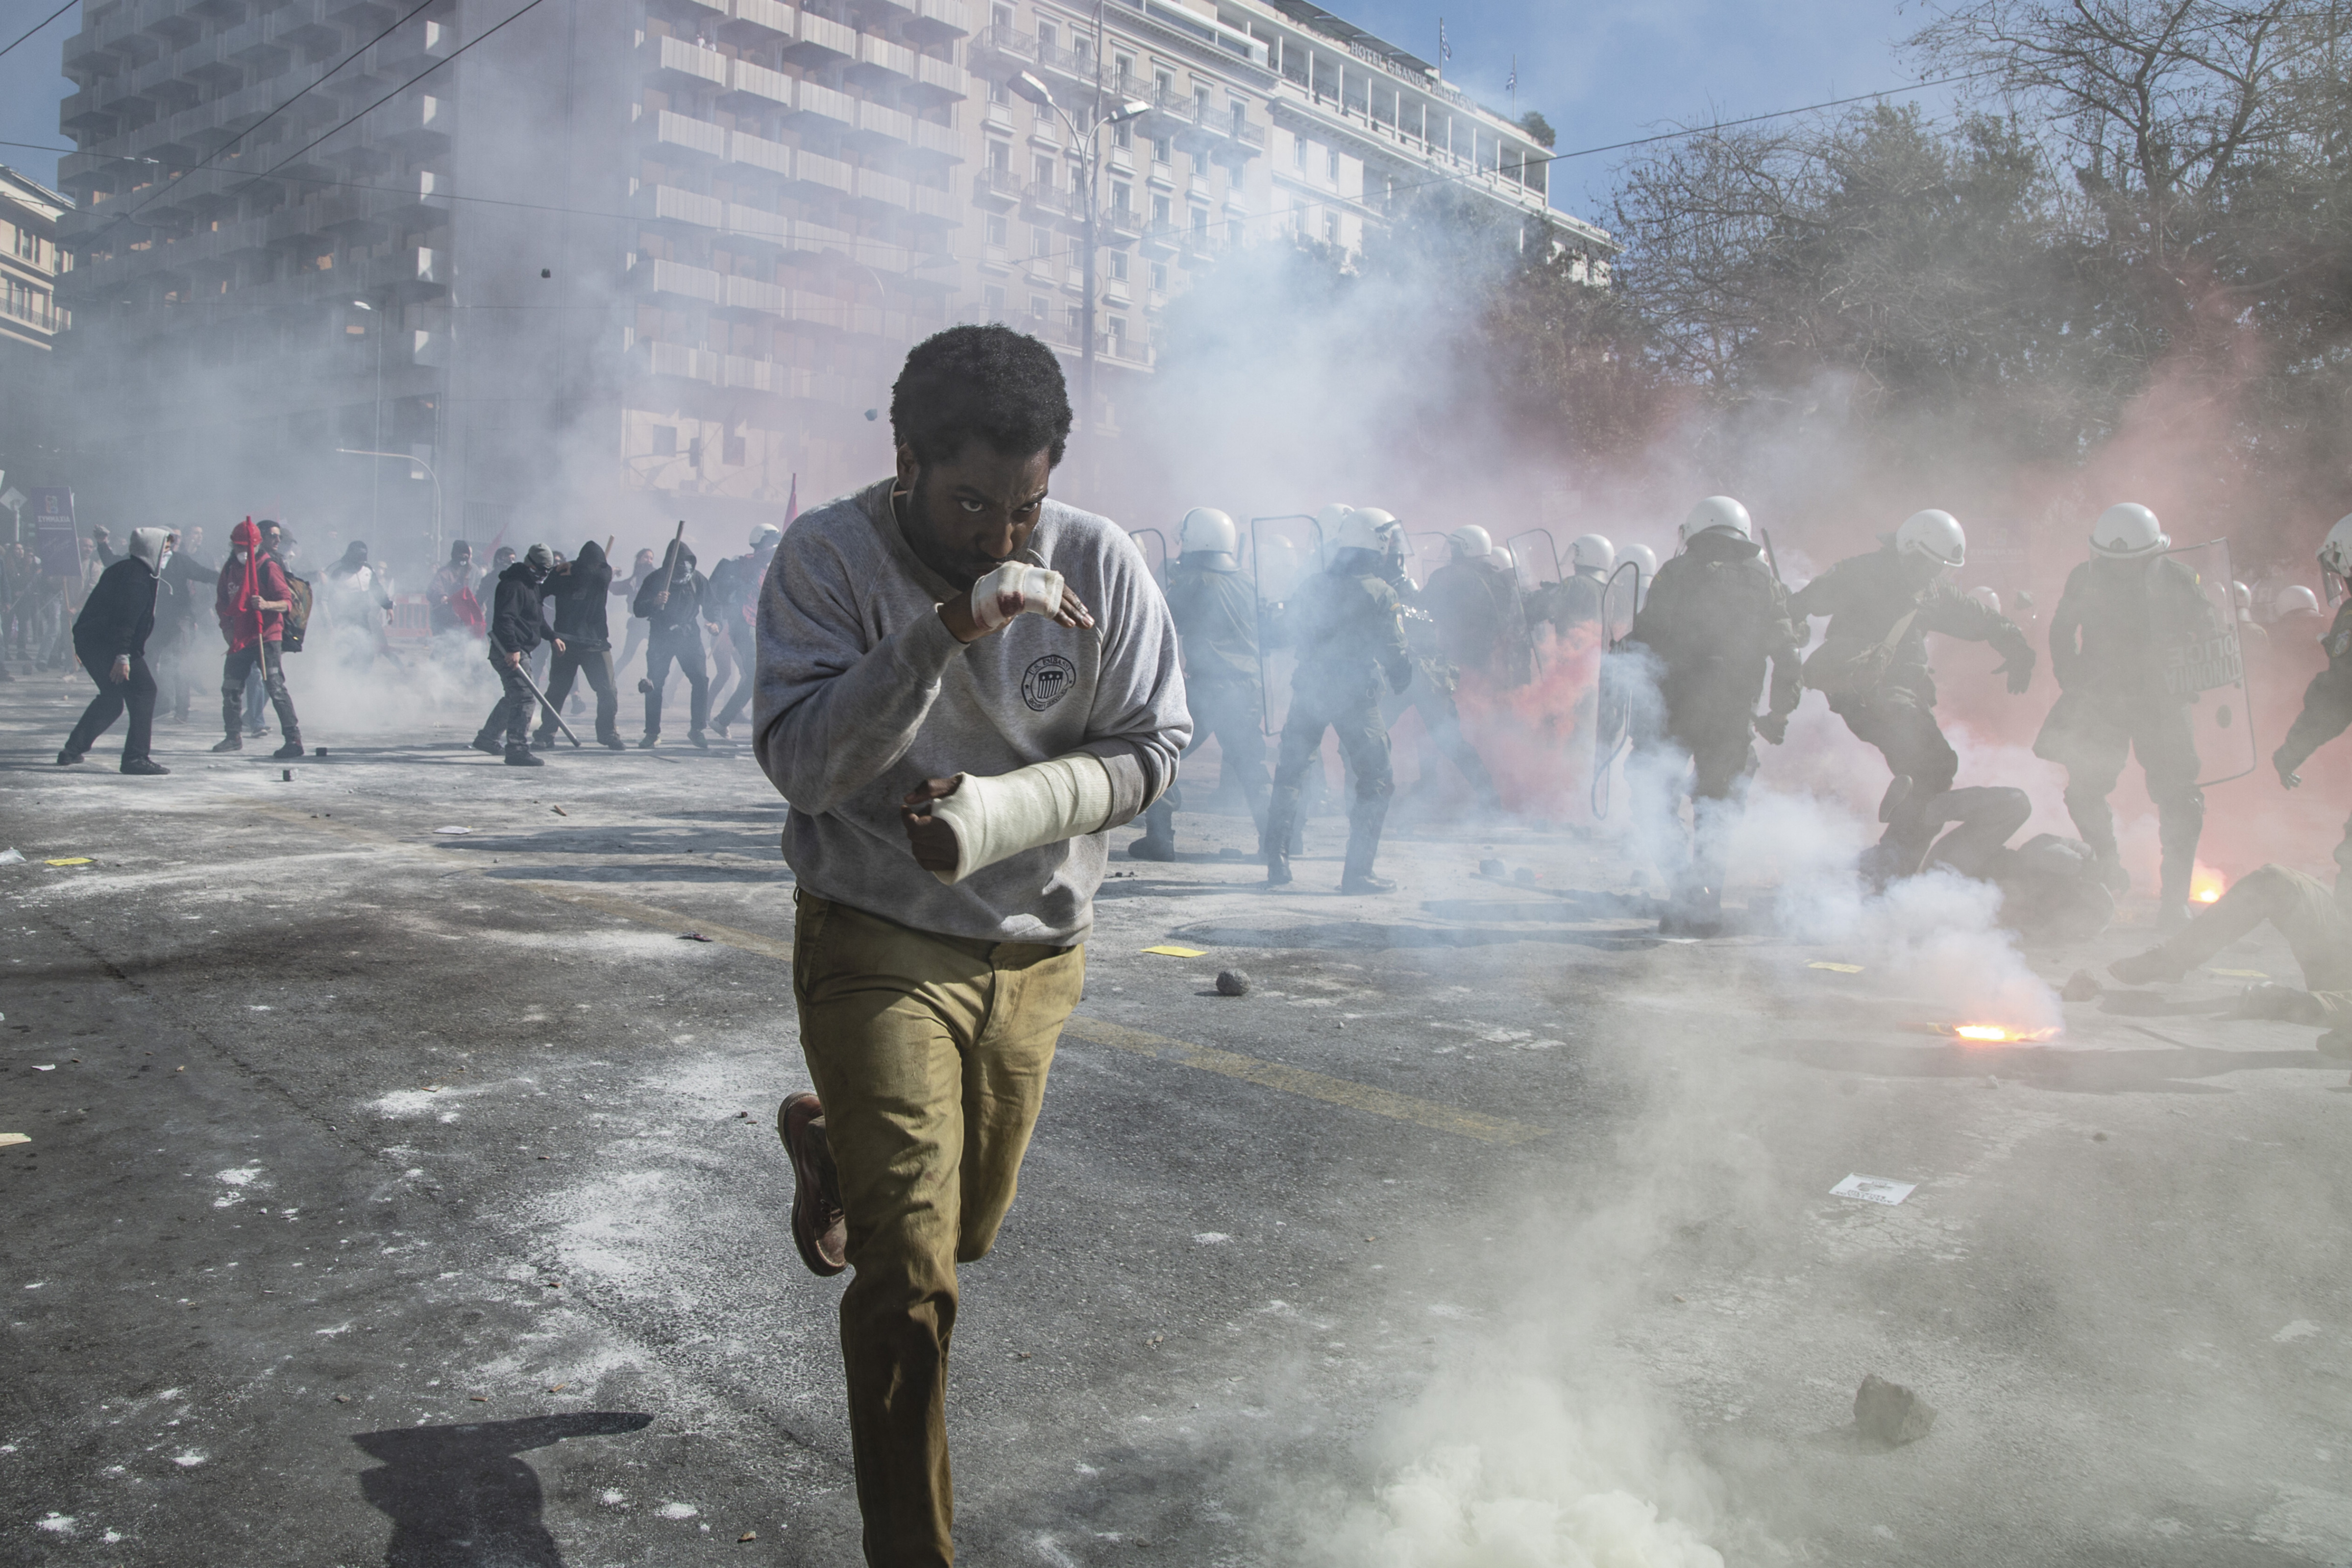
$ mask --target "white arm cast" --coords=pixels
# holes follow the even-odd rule
[[[933,873],[950,886],[979,870],[1017,853],[1102,830],[1113,809],[1112,784],[1107,766],[1093,753],[1076,752],[994,776],[963,775],[956,793],[931,803],[931,815],[952,826],[959,847],[955,871]]]

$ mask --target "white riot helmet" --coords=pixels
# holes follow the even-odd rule
[[[2094,553],[2113,560],[2141,559],[2159,554],[2169,547],[2169,539],[2162,531],[2157,516],[2147,507],[2135,503],[2118,503],[2103,512],[2094,525],[2090,542]]]
[[[1404,547],[1404,531],[1400,521],[1392,513],[1379,508],[1358,509],[1355,515],[1381,542],[1379,547],[1384,553],[1402,555]]]
[[[1316,522],[1322,538],[1328,542],[1333,539],[1344,520],[1354,509],[1348,503],[1335,501],[1326,504],[1317,514]]]
[[[1900,525],[1895,537],[1897,552],[1926,557],[1943,567],[1957,568],[1965,563],[1965,537],[1960,523],[1948,512],[1932,509],[1916,512]]]
[[[1202,557],[1202,564],[1211,571],[1230,572],[1237,569],[1238,531],[1234,520],[1222,510],[1206,507],[1191,509],[1181,521],[1178,534],[1180,557]]]
[[[2320,602],[2315,593],[2307,586],[2297,584],[2283,590],[2277,596],[2275,602],[2278,617],[2282,619],[2288,616],[2297,614],[2319,615],[2321,611]]]
[[[2352,582],[2352,516],[2347,516],[2332,526],[2317,553],[2317,559],[2324,571],[2343,581]]]
[[[1494,546],[1488,560],[1490,565],[1507,574],[1517,573],[1517,563],[1515,553],[1506,545]]]
[[[1586,573],[1604,578],[1613,570],[1617,558],[1614,547],[1610,540],[1595,532],[1578,536],[1571,543],[1571,571],[1580,574]]]
[[[1969,591],[1969,596],[1984,605],[1997,615],[2001,613],[2002,605],[1998,593],[1989,585],[1980,585]]]
[[[2244,583],[2233,581],[2231,585],[2232,604],[2237,618],[2242,621],[2252,619],[2252,596],[2251,587]]]
[[[1658,567],[1655,552],[1645,544],[1635,543],[1626,547],[1624,557],[1636,563],[1640,577],[1645,583],[1655,576]]]
[[[1685,545],[1700,533],[1716,530],[1728,531],[1744,540],[1753,540],[1753,525],[1747,509],[1734,498],[1717,495],[1706,498],[1696,505],[1680,526],[1679,538]]]
[[[782,539],[782,530],[773,524],[762,523],[752,527],[749,540],[749,548],[755,552]]]
[[[1483,559],[1492,554],[1495,547],[1488,531],[1479,525],[1465,525],[1453,531],[1448,539],[1454,553],[1460,559]]]
[[[1339,521],[1335,533],[1329,537],[1333,552],[1354,549],[1384,554],[1389,552],[1391,542],[1402,531],[1401,525],[1391,515],[1375,509],[1350,511]]]

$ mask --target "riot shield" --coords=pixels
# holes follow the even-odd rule
[[[1152,548],[1146,551],[1147,560],[1150,561],[1154,580],[1165,587],[1167,584],[1170,555],[1167,538],[1160,530],[1151,527],[1139,527],[1129,531],[1141,549],[1147,535],[1152,542]]]
[[[1425,585],[1433,572],[1448,563],[1451,558],[1451,548],[1448,534],[1436,531],[1423,531],[1412,535],[1412,574],[1416,584]]]
[[[1270,737],[1280,731],[1275,707],[1276,684],[1268,667],[1295,665],[1295,656],[1271,657],[1268,646],[1281,640],[1283,607],[1307,576],[1321,569],[1323,546],[1319,526],[1311,515],[1293,514],[1251,518],[1246,535],[1250,556],[1249,566],[1258,604],[1258,661],[1261,688],[1262,731]]]
[[[2202,626],[2165,645],[2163,676],[2168,692],[2189,698],[2189,714],[2200,760],[2199,786],[2208,786],[2247,775],[2257,769],[2262,757],[2252,726],[2249,685],[2238,630],[2227,540],[2170,550],[2169,556],[2192,572],[2207,610]]]
[[[1523,586],[1532,590],[1549,583],[1559,583],[1565,580],[1555,542],[1549,530],[1539,528],[1531,530],[1505,542],[1506,547],[1513,552],[1520,574]],[[1531,553],[1531,548],[1521,550],[1522,542],[1538,539],[1546,547],[1545,560],[1549,562],[1550,574],[1549,577],[1542,576],[1542,564]]]
[[[1639,563],[1631,560],[1619,563],[1608,581],[1602,595],[1603,655],[1596,691],[1595,753],[1591,798],[1595,817],[1607,818],[1612,765],[1628,742],[1633,699],[1617,650],[1631,632],[1641,585]]]

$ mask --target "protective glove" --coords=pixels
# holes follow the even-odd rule
[[[1756,732],[1769,743],[1778,746],[1785,742],[1789,721],[1789,714],[1778,712],[1768,712],[1758,717],[1755,721]]]
[[[1053,616],[1061,607],[1064,585],[1062,574],[1044,567],[1018,562],[1008,562],[976,583],[971,589],[970,604],[974,622],[983,634],[994,632],[1024,613]]]
[[[2300,761],[2289,762],[2285,749],[2283,747],[2273,753],[2273,763],[2279,774],[2283,787],[2291,790],[2299,786],[2301,781],[2297,770]]]
[[[2007,691],[2012,695],[2023,694],[2028,689],[2035,668],[2035,658],[2030,647],[2011,656],[1993,672],[2007,675]]]

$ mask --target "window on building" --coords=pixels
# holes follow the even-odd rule
[[[1194,92],[1196,121],[1204,128],[1209,125],[1211,118],[1211,93],[1208,88],[1196,86]]]
[[[1009,172],[1010,144],[1000,140],[991,139],[987,142],[986,161],[989,171],[994,174],[1002,174]]]
[[[1132,150],[1132,126],[1130,121],[1121,121],[1115,123],[1112,128],[1114,143],[1118,148]]]
[[[1005,301],[1005,290],[1000,286],[988,286],[983,289],[983,312],[987,321],[992,323],[1001,323],[1004,321]]]
[[[1339,242],[1340,227],[1339,216],[1335,213],[1326,213],[1323,221],[1323,237],[1326,242],[1335,245]]]
[[[1032,254],[1034,258],[1045,258],[1052,253],[1053,239],[1052,231],[1045,226],[1033,226],[1032,230],[1033,242]]]
[[[1307,141],[1302,137],[1293,137],[1294,167],[1304,172],[1307,165]]]
[[[1125,281],[1129,277],[1129,254],[1123,250],[1112,250],[1109,256],[1110,275],[1115,280]]]
[[[1033,159],[1033,177],[1035,184],[1049,189],[1055,188],[1057,182],[1056,175],[1057,161],[1049,155],[1041,154]]]
[[[33,262],[37,267],[40,260],[41,244],[38,233],[17,225],[15,228],[15,251],[19,258]]]
[[[1081,341],[1085,329],[1085,311],[1082,306],[1073,305],[1066,308],[1067,325],[1071,339],[1075,341]]]
[[[1155,139],[1151,142],[1153,163],[1160,165],[1167,165],[1171,163],[1172,142],[1165,139]]]
[[[1209,209],[1206,205],[1195,205],[1191,207],[1190,218],[1192,236],[1196,240],[1206,241],[1209,232]]]
[[[1001,248],[1007,244],[1008,222],[1003,215],[990,215],[986,220],[986,242],[989,246]]]
[[[1134,60],[1132,57],[1124,55],[1114,55],[1114,73],[1118,89],[1121,96],[1132,96],[1131,83],[1134,76]]]
[[[1114,213],[1124,217],[1132,212],[1132,186],[1126,182],[1114,182],[1112,188],[1112,205]]]
[[[992,8],[992,23],[998,28],[1009,33],[1014,26],[1014,11],[1009,6],[1001,5]]]
[[[1155,229],[1165,230],[1171,226],[1171,205],[1169,196],[1156,194],[1152,199],[1152,224]]]
[[[1165,263],[1156,261],[1150,264],[1149,274],[1150,288],[1155,292],[1164,293],[1168,286],[1168,270]]]
[[[1029,310],[1032,321],[1041,326],[1048,320],[1050,302],[1045,296],[1033,295],[1029,299]]]
[[[992,104],[1002,105],[1009,104],[1010,99],[1008,91],[1003,81],[992,78],[987,80],[986,89],[987,101]]]
[[[1241,135],[1247,124],[1247,121],[1245,106],[1240,102],[1235,102],[1231,105],[1231,121],[1234,133],[1237,136]]]
[[[1113,316],[1108,319],[1107,325],[1108,338],[1114,350],[1124,346],[1126,321],[1122,317]]]
[[[1053,23],[1040,21],[1036,29],[1036,36],[1041,53],[1054,48],[1057,46],[1058,37],[1057,28]]]
[[[1340,156],[1336,146],[1326,148],[1327,177],[1335,184],[1339,181],[1340,174]]]
[[[1156,94],[1159,100],[1164,102],[1174,97],[1174,81],[1172,73],[1165,70],[1155,71],[1154,81]]]

